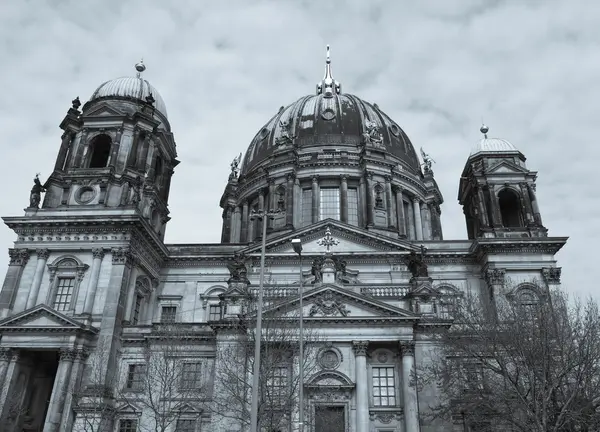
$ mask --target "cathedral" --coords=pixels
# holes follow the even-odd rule
[[[435,180],[432,158],[421,150],[419,155],[404,130],[377,105],[342,91],[342,84],[333,78],[328,50],[324,76],[313,92],[279,109],[247,144],[241,143],[221,199],[222,223],[220,243],[172,244],[163,242],[169,219],[169,188],[178,163],[175,138],[161,94],[147,81],[142,61],[131,75],[102,83],[84,104],[76,97],[59,126],[62,132],[53,171],[46,180],[36,177],[24,215],[2,218],[16,236],[0,295],[0,422],[2,431],[247,432],[253,415],[260,419],[260,432],[406,432],[465,431],[462,425],[427,421],[427,412],[438,396],[435,386],[419,385],[418,364],[433,359],[435,329],[451,325],[454,305],[467,291],[489,302],[509,278],[515,291],[531,291],[531,279],[550,287],[561,283],[555,256],[568,239],[548,236],[536,195],[536,172],[529,169],[524,155],[507,140],[490,137],[485,125],[456,179],[466,224],[465,239],[444,240],[441,221],[442,195]]]

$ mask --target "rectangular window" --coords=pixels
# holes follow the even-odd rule
[[[347,193],[348,217],[348,222],[350,225],[359,226],[358,211],[358,193],[357,189],[351,188],[353,189],[348,189]]]
[[[209,314],[208,321],[217,321],[221,319],[221,306],[217,304],[218,305],[209,305]]]
[[[196,420],[192,419],[178,419],[176,425],[175,432],[195,432],[196,428]]]
[[[132,320],[131,320],[133,325],[137,325],[139,323],[142,306],[143,298],[143,296],[139,294],[136,294],[133,313],[132,314]]]
[[[128,367],[127,377],[126,384],[126,389],[133,390],[140,390],[143,388],[143,384],[146,371],[146,365],[142,364],[129,364]]]
[[[137,420],[129,419],[123,419],[119,421],[119,432],[137,432]]]
[[[392,367],[373,367],[373,397],[375,406],[396,406],[396,392],[394,368]]]
[[[302,192],[301,202],[302,206],[301,221],[301,226],[309,226],[312,222],[312,189],[303,189]]]
[[[64,311],[68,310],[71,304],[75,283],[75,278],[71,277],[59,277],[57,283],[56,293],[54,303],[54,309],[58,311]]]
[[[164,306],[162,307],[161,316],[161,323],[172,323],[176,322],[177,308],[174,306]]]
[[[274,406],[284,406],[289,397],[288,380],[288,375],[289,371],[287,366],[283,366],[281,367],[273,367],[270,372],[268,379],[267,377],[268,397],[269,402]]]
[[[340,197],[339,188],[320,188],[320,203],[319,220],[323,220],[329,218],[340,220]]]
[[[201,363],[196,362],[194,363],[184,363],[182,366],[182,377],[181,388],[186,389],[199,389],[202,384]]]

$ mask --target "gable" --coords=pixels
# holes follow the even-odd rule
[[[410,251],[418,249],[409,242],[399,239],[395,239],[370,232],[366,230],[331,219],[327,219],[291,233],[269,239],[265,242],[267,252],[288,253],[295,253],[290,240],[298,238],[302,241],[302,252],[308,254],[325,253],[327,248],[319,243],[325,236],[328,229],[337,243],[329,248],[335,254],[381,252],[386,252],[403,250]],[[260,251],[260,245],[252,245],[243,252],[252,253]]]
[[[85,117],[91,117],[114,116],[122,116],[123,114],[108,104],[100,104],[99,106],[95,107],[95,109],[91,111],[86,113]]]
[[[40,305],[13,316],[0,321],[0,332],[9,332],[38,331],[45,332],[49,331],[56,332],[71,332],[86,331],[94,333],[99,331],[93,327],[88,326],[78,321],[68,317],[56,311],[45,305]]]
[[[382,302],[334,285],[327,285],[305,292],[303,299],[303,316],[309,319],[336,318],[344,318],[351,319],[355,318],[368,319],[393,318],[414,319],[418,318],[412,312],[395,307]],[[267,309],[264,313],[266,317],[283,317],[294,318],[299,315],[299,298],[295,297]]]
[[[505,160],[504,160],[493,166],[487,169],[487,174],[525,174],[529,173],[529,171],[515,164]]]

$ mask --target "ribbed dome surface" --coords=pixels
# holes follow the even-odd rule
[[[155,101],[154,106],[158,112],[167,117],[167,113],[166,106],[161,96],[155,88],[146,80],[140,77],[122,77],[105,82],[100,85],[93,94],[90,101],[102,98],[118,97],[119,98],[129,98],[138,100],[145,102],[145,98],[151,94]]]
[[[244,157],[240,175],[246,175],[270,157],[288,141],[286,137],[293,138],[298,149],[313,147],[348,149],[358,151],[365,133],[373,126],[382,139],[381,145],[385,151],[402,160],[407,169],[415,173],[420,172],[420,165],[415,151],[408,137],[401,128],[375,105],[370,104],[351,94],[320,94],[306,96],[279,111],[258,133],[252,141]]]
[[[518,149],[508,141],[503,139],[497,138],[482,138],[479,142],[471,151],[471,155],[481,152],[492,152],[490,153],[499,152],[518,152]]]

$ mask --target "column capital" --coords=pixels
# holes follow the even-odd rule
[[[366,356],[367,351],[368,347],[368,341],[353,341],[352,343],[352,347],[354,352],[356,356]]]
[[[17,265],[24,266],[28,261],[30,257],[30,253],[28,249],[12,249],[8,249],[8,251],[10,260],[9,265]]]
[[[133,260],[133,255],[129,248],[125,248],[120,247],[120,248],[111,248],[112,260],[112,264],[131,264]]]
[[[288,181],[292,181],[296,178],[296,174],[295,172],[291,172],[286,175],[286,176],[287,181],[290,182]]]
[[[105,254],[105,250],[102,248],[93,248],[92,251],[93,258],[96,258],[103,259],[103,258]]]
[[[342,182],[347,182],[348,176],[347,174],[342,174],[341,173],[340,178]]]
[[[49,256],[50,253],[48,249],[37,249],[36,252],[38,259],[47,260]]]
[[[392,189],[394,193],[402,193],[404,190],[404,188],[400,185],[392,184]]]
[[[560,284],[561,280],[561,268],[559,267],[550,267],[546,268],[542,268],[542,274],[545,281],[549,284]]]
[[[500,285],[504,283],[505,279],[505,269],[497,268],[488,268],[485,272],[484,277],[486,281],[489,285]]]
[[[318,183],[319,179],[319,176],[318,175],[314,175],[312,178],[312,183]]]
[[[390,183],[392,179],[393,178],[389,175],[385,175],[384,178],[386,183]]]
[[[83,348],[74,350],[75,352],[75,359],[79,361],[85,361],[89,356],[89,351]]]
[[[9,362],[12,358],[13,353],[13,349],[6,347],[1,347],[0,350],[0,361],[2,361]]]
[[[416,196],[412,197],[412,199],[413,203],[418,204],[421,202],[420,198]]]
[[[269,186],[273,186],[275,182],[275,178],[273,177],[268,177],[267,179],[267,183]]]
[[[71,362],[77,358],[79,350],[74,349],[70,348],[61,348],[59,351],[59,355],[60,361],[71,361]]]
[[[415,342],[411,340],[407,341],[401,340],[403,341],[399,341],[400,349],[402,357],[407,356],[414,356],[415,350]]]
[[[372,180],[373,178],[373,173],[368,171],[364,174],[366,174],[366,178],[369,180]]]

